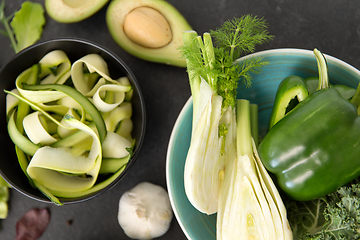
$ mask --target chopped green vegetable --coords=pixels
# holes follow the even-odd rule
[[[184,44],[180,49],[183,56],[186,60],[193,103],[193,129],[191,143],[186,161],[184,177],[186,193],[190,201],[199,211],[209,214],[216,212],[219,191],[225,166],[226,154],[234,148],[235,137],[236,133],[235,128],[236,121],[235,112],[236,98],[238,82],[240,78],[244,79],[246,85],[250,86],[250,72],[256,72],[266,63],[257,58],[250,58],[242,65],[235,62],[242,54],[253,52],[256,44],[262,43],[272,38],[266,30],[267,24],[265,20],[248,15],[226,22],[220,29],[203,34],[203,39],[194,31],[183,32],[183,38]],[[213,46],[212,37],[214,38],[215,46]]]
[[[44,10],[43,6],[39,3],[34,3],[29,1],[25,1],[22,5],[21,9],[16,12],[9,25],[10,18],[6,17],[4,12],[5,6],[5,0],[2,0],[0,7],[0,20],[5,27],[7,34],[11,41],[11,44],[14,49],[16,53],[29,46],[33,44],[40,39],[43,29],[45,22]]]
[[[278,87],[276,94],[272,111],[269,124],[269,129],[271,128],[292,109],[292,101],[296,100],[299,102],[306,98],[309,94],[306,85],[304,81],[301,77],[292,75],[293,76],[289,76],[282,80]]]
[[[87,157],[82,155],[78,156],[74,156],[68,148],[54,148],[47,146],[42,147],[36,151],[29,164],[27,171],[30,177],[39,184],[46,188],[49,192],[55,196],[64,197],[68,197],[67,193],[71,193],[85,191],[91,188],[96,182],[101,164],[102,156],[102,152],[101,143],[99,137],[91,128],[72,117],[68,115],[65,116],[66,123],[70,126],[83,131],[90,135],[94,139]],[[86,179],[81,175],[86,173]],[[64,173],[72,173],[70,174],[59,174],[59,172]]]
[[[4,219],[7,217],[8,213],[8,205],[7,203],[9,199],[9,186],[7,182],[0,176],[0,219]]]
[[[358,178],[351,183],[345,186],[341,187],[336,191],[322,198],[316,199],[311,201],[303,202],[294,201],[289,199],[285,201],[286,206],[288,210],[288,216],[290,224],[293,230],[294,239],[304,240],[307,239],[317,239],[321,240],[326,239],[360,239],[360,183]]]
[[[131,101],[132,87],[126,76],[116,80],[110,78],[106,62],[100,55],[94,54],[86,55],[71,65],[69,59],[63,51],[55,50],[45,55],[40,62],[25,70],[18,76],[15,83],[17,89],[10,91],[4,90],[7,94],[7,106],[8,130],[10,137],[16,146],[17,157],[21,168],[28,178],[31,185],[37,188],[55,204],[63,205],[59,197],[66,198],[81,197],[98,191],[105,187],[118,177],[131,159],[135,140],[131,137],[132,125],[132,106]],[[104,176],[98,178],[100,173]]]
[[[100,140],[103,141],[106,135],[106,127],[103,119],[100,113],[92,103],[87,98],[82,95],[75,89],[71,87],[66,85],[50,84],[45,84],[43,85],[28,85],[24,86],[24,89],[29,90],[35,90],[35,92],[37,92],[36,90],[44,90],[53,89],[63,93],[65,93],[69,95],[83,107],[88,111],[88,113],[92,118],[96,125],[98,130],[98,134],[100,135]]]

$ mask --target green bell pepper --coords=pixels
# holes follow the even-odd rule
[[[345,85],[338,84],[334,85],[329,83],[330,87],[332,87],[338,90],[344,99],[350,100],[354,95],[356,91],[356,89]],[[311,77],[304,79],[305,84],[309,93],[310,94],[316,91],[318,87],[319,83],[319,78],[317,77]]]
[[[281,119],[292,109],[294,108],[294,101],[295,99],[295,104],[305,99],[309,94],[306,85],[304,81],[301,77],[297,76],[289,76],[284,79],[279,85],[276,95],[274,105],[270,119],[269,125],[269,129],[277,123]]]
[[[341,186],[360,176],[360,119],[357,108],[359,104],[360,86],[355,94],[351,102],[344,98],[337,89],[328,84],[327,68],[325,60],[321,53],[315,49],[314,52],[318,62],[320,77],[318,90],[311,94],[302,101],[271,128],[259,145],[259,155],[265,167],[276,176],[278,185],[287,195],[296,200],[305,201],[322,197],[334,191]]]
[[[311,77],[304,79],[298,76],[292,75],[282,80],[278,87],[276,95],[272,112],[270,118],[269,125],[269,129],[270,129],[289,112],[300,102],[304,100],[307,96],[313,93],[318,90],[319,86],[319,77]],[[329,86],[337,89],[344,99],[350,100],[357,90],[348,86],[339,84],[333,85],[329,83]]]

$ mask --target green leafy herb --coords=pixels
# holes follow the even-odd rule
[[[40,39],[43,29],[45,22],[44,10],[43,6],[39,3],[35,3],[28,1],[26,1],[22,4],[21,9],[14,13],[12,20],[10,21],[11,17],[5,17],[5,0],[3,0],[0,5],[0,21],[4,26],[6,31],[5,35],[10,38],[11,44],[14,49],[16,53],[29,46],[33,44]]]
[[[210,34],[205,33],[203,43],[199,35],[192,44],[185,44],[180,49],[182,54],[187,60],[187,68],[190,75],[199,76],[205,79],[218,94],[224,98],[224,108],[229,106],[235,107],[236,91],[239,78],[243,78],[246,85],[251,86],[250,72],[256,72],[267,63],[258,58],[250,58],[244,65],[234,64],[235,60],[248,53],[254,52],[255,46],[271,40],[273,36],[269,35],[267,30],[268,24],[263,18],[254,17],[249,14],[240,18],[235,18],[224,23],[222,27],[216,30],[210,30]],[[214,40],[214,47],[212,43],[211,36]],[[190,76],[190,82],[194,79]]]
[[[360,239],[360,183],[358,179],[352,183],[342,187],[335,192],[330,194],[323,198],[305,202],[300,202],[288,200],[286,202],[286,206],[288,210],[288,216],[290,224],[293,230],[294,239],[304,240],[307,239],[316,239],[320,240],[327,239]]]

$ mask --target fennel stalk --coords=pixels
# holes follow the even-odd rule
[[[271,178],[262,164],[257,153],[256,144],[252,136],[255,132],[251,130],[257,128],[257,109],[251,106],[248,100],[237,100],[236,153],[228,159],[225,172],[224,179],[219,198],[219,206],[217,214],[217,239],[292,239],[292,233],[287,218],[286,210],[279,193]]]
[[[255,45],[266,41],[272,38],[267,32],[267,24],[264,19],[248,15],[225,23],[221,28],[199,36],[195,31],[188,31],[183,33],[183,39],[184,45],[179,49],[186,60],[190,86],[193,99],[193,125],[191,141],[185,165],[184,178],[185,192],[192,205],[201,212],[211,214],[217,212],[219,193],[223,179],[226,159],[230,153],[236,149],[235,142],[235,126],[236,118],[235,113],[237,89],[239,79],[243,79],[246,85],[251,86],[250,73],[259,71],[265,63],[259,58],[249,58],[242,66],[234,61],[242,55],[254,51]]]

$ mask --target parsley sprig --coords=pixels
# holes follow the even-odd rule
[[[0,3],[0,23],[4,26],[5,30],[0,30],[0,33],[10,38],[11,45],[16,53],[38,41],[41,37],[46,20],[45,18],[43,6],[39,3],[28,1],[23,2],[20,9],[13,13],[12,15],[8,16],[5,15],[5,0]]]

